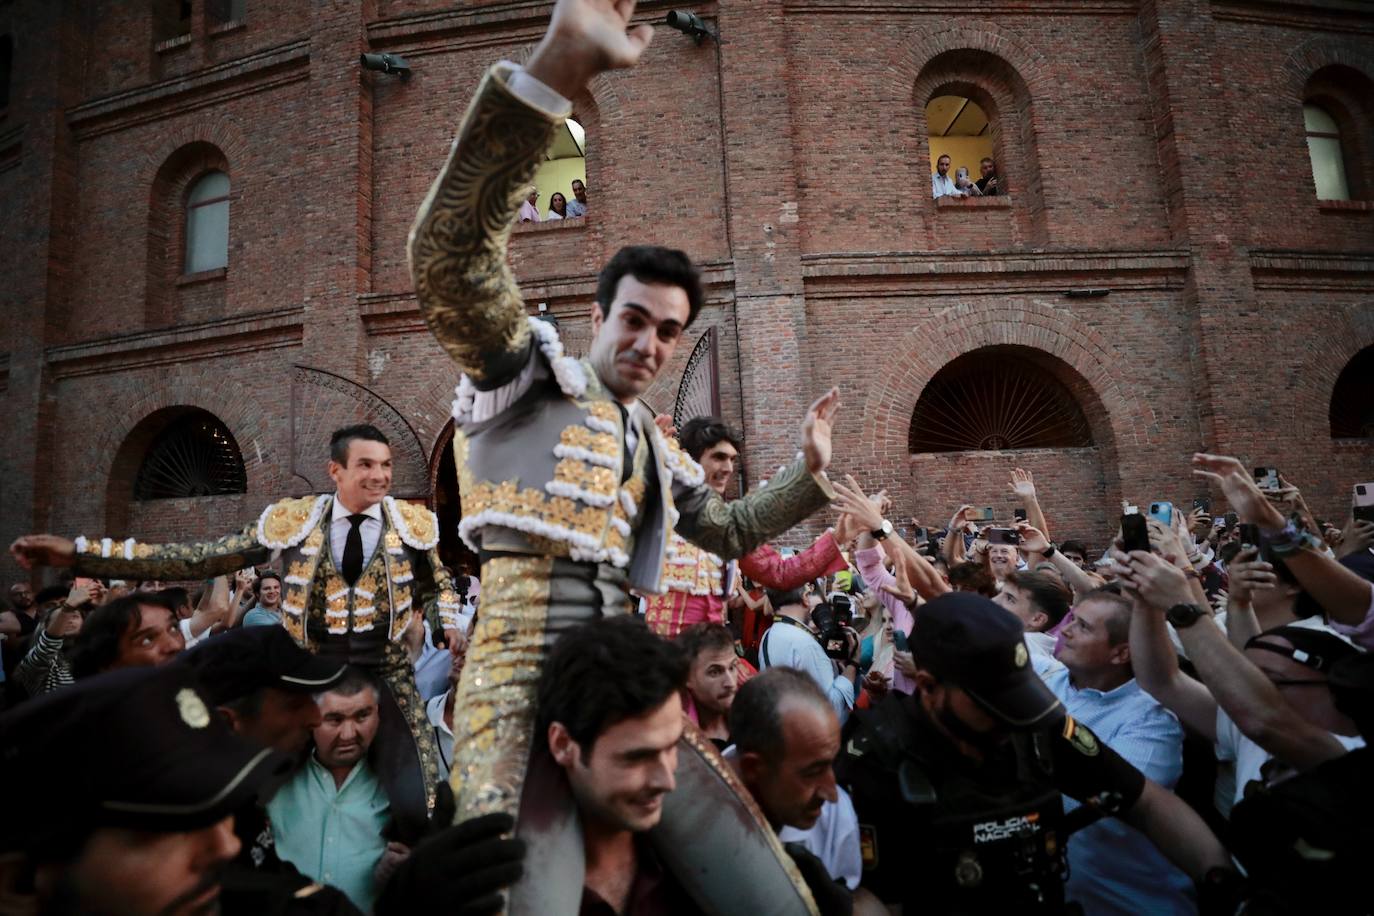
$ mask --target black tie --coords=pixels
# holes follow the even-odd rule
[[[629,444],[629,434],[632,428],[630,414],[626,407],[618,401],[614,401],[622,417],[622,426],[624,430],[624,435],[622,441],[622,471],[621,480],[622,484],[628,481],[632,473],[633,459]]]
[[[354,585],[362,572],[363,558],[363,547],[360,526],[367,516],[362,514],[353,514],[348,517],[351,526],[346,539],[342,560],[342,571],[345,579],[350,587]]]

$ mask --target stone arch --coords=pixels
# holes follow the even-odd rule
[[[182,274],[185,243],[186,201],[190,188],[197,179],[211,171],[222,171],[230,178],[230,251],[233,247],[233,216],[241,191],[236,174],[223,150],[214,144],[203,140],[194,140],[175,149],[158,167],[149,188],[145,281],[145,327],[164,327],[176,322],[177,280]]]
[[[1320,334],[1303,335],[1300,348],[1291,359],[1285,390],[1291,394],[1286,400],[1288,410],[1283,418],[1282,428],[1291,431],[1292,440],[1314,443],[1331,440],[1329,419],[1331,403],[1340,374],[1361,351],[1374,345],[1374,300],[1331,311]]]
[[[1014,215],[1019,240],[1041,246],[1049,240],[1036,136],[1040,132],[1034,100],[1042,95],[1047,67],[1042,56],[1013,33],[993,23],[976,21],[922,37],[903,49],[891,68],[904,85],[910,86],[915,117],[907,139],[906,159],[923,167],[929,160],[929,128],[925,116],[926,104],[937,95],[954,94],[970,98],[988,113],[999,174],[1006,178],[1012,199],[1018,202]]]
[[[1370,52],[1367,44],[1352,40],[1335,39],[1323,37],[1310,40],[1296,47],[1285,60],[1280,72],[1284,75],[1281,84],[1282,91],[1288,96],[1290,103],[1301,105],[1310,78],[1319,71],[1328,67],[1337,66],[1345,67],[1360,73],[1367,79],[1374,80],[1374,53]]]
[[[1282,68],[1281,92],[1287,96],[1290,114],[1286,133],[1291,147],[1306,153],[1303,105],[1310,101],[1318,103],[1335,118],[1341,129],[1341,144],[1351,199],[1370,199],[1374,194],[1374,123],[1374,53],[1352,41],[1320,37],[1302,44],[1289,55]]]

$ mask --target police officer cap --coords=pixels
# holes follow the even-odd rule
[[[342,678],[346,668],[345,662],[322,658],[300,647],[281,626],[254,626],[235,629],[207,640],[185,653],[182,658],[197,670],[211,705],[220,705],[246,696],[263,687],[274,687],[288,691],[316,693],[328,689]]]
[[[111,827],[153,832],[175,832],[201,829],[222,820],[285,777],[291,765],[288,757],[270,749],[252,746],[234,734],[212,710],[193,668],[177,662],[162,666],[123,669],[91,677],[31,700],[0,718],[0,785],[30,787],[13,795],[0,828],[0,851],[25,850],[39,859],[71,856],[94,828]]]
[[[1061,708],[1057,699],[1033,670],[1025,643],[1022,623],[1015,615],[979,594],[951,591],[920,607],[911,636],[912,653],[917,665],[942,680],[958,686],[990,713],[1013,728],[1026,728],[1038,724]]]

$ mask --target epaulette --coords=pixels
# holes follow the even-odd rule
[[[391,523],[405,544],[417,550],[428,551],[437,545],[439,538],[439,528],[436,515],[427,508],[387,496],[384,500]]]
[[[269,506],[261,515],[257,525],[257,535],[259,543],[271,549],[285,549],[299,544],[317,526],[331,497],[327,495],[283,499]]]

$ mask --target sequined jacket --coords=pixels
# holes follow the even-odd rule
[[[418,610],[422,610],[435,628],[456,627],[461,603],[437,555],[438,527],[434,514],[423,507],[386,497],[383,502],[383,530],[377,546],[352,589],[335,568],[330,555],[328,533],[333,495],[284,499],[268,507],[257,521],[239,532],[208,543],[180,544],[152,544],[131,539],[77,538],[77,573],[98,577],[175,580],[205,578],[280,559],[283,571],[282,623],[300,644],[309,647],[343,636],[361,643],[398,641]]]
[[[509,91],[510,65],[498,64],[488,72],[463,122],[452,153],[423,204],[411,233],[409,253],[419,307],[432,332],[463,372],[454,405],[455,449],[463,516],[460,532],[474,550],[561,556],[623,569],[629,585],[643,592],[658,593],[671,531],[720,557],[737,558],[807,517],[830,500],[829,484],[809,472],[801,458],[773,477],[767,489],[727,504],[705,485],[702,469],[661,433],[643,411],[622,412],[588,364],[566,356],[553,326],[528,317],[507,258],[507,244],[518,202],[565,116],[534,107]],[[518,401],[493,417],[474,419],[476,392],[503,386],[527,370],[535,379]],[[625,448],[627,422],[636,426],[638,448],[630,455]]]

